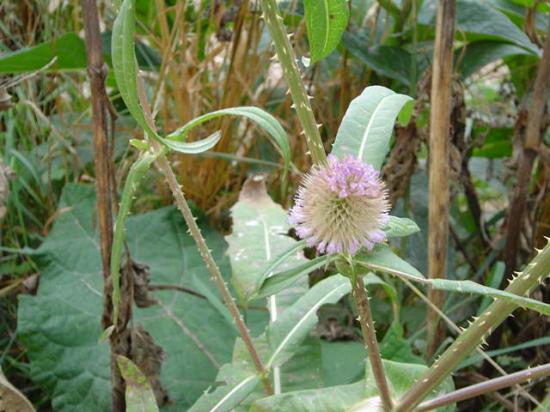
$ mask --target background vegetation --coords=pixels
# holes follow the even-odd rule
[[[81,5],[77,0],[7,1],[0,3],[0,230],[1,365],[3,373],[41,410],[107,409],[109,400],[97,406],[97,394],[109,387],[107,345],[88,346],[101,335],[102,284],[94,219],[94,168],[90,97]],[[447,271],[449,279],[472,280],[497,288],[505,286],[508,274],[523,267],[550,235],[550,171],[548,93],[542,93],[543,113],[540,144],[526,148],[525,132],[536,89],[534,83],[548,32],[550,5],[536,0],[457,0],[456,5],[450,144],[450,215]],[[294,190],[311,162],[290,97],[257,1],[136,0],[136,56],[159,129],[167,133],[200,115],[218,109],[245,105],[261,107],[277,117],[290,137],[291,169],[283,181],[283,159],[264,133],[251,122],[228,119],[210,121],[193,132],[192,140],[221,129],[221,139],[213,151],[197,155],[176,154],[169,157],[225,277],[232,275],[224,236],[232,233],[231,211],[247,176],[264,173],[271,197],[285,208],[291,207]],[[390,188],[393,214],[414,218],[422,230],[409,238],[394,240],[391,247],[423,273],[428,273],[428,182],[427,175],[430,96],[436,8],[435,0],[349,1],[349,21],[335,51],[325,56],[309,41],[303,1],[278,1],[298,60],[326,150],[330,149],[342,118],[352,99],[368,85],[382,85],[415,98],[400,115],[383,175]],[[202,298],[179,292],[160,292],[155,305],[144,304],[134,316],[169,356],[162,369],[165,389],[174,409],[191,406],[214,379],[218,368],[230,358],[236,333],[175,210],[161,174],[152,168],[139,190],[128,223],[127,242],[134,260],[151,268],[151,288],[175,285],[196,291]],[[353,383],[363,374],[363,348],[351,303],[345,300],[321,308],[316,331],[286,371],[288,390]],[[386,279],[396,296],[378,290],[372,304],[383,351],[391,359],[421,362],[427,348],[425,303],[403,284]],[[549,362],[547,322],[534,312],[519,311],[494,333],[484,349],[508,373]],[[117,7],[111,1],[99,1],[108,97],[104,102],[112,114],[112,155],[115,185],[119,191],[137,154],[127,141],[143,137],[123,102],[112,72],[111,33]],[[548,403],[544,382],[535,381],[522,385],[529,398],[514,388],[458,404],[460,410],[527,410]],[[441,309],[460,327],[489,304],[487,298],[448,294]],[[454,375],[456,388],[497,376],[494,368],[473,354]],[[245,315],[253,335],[260,334],[267,321],[265,306],[247,306]],[[526,149],[530,152],[528,180],[517,183]],[[524,188],[525,212],[509,207]],[[451,330],[432,356],[436,357],[451,343]],[[547,301],[548,288],[540,285],[533,298]],[[310,274],[310,286],[326,276],[322,269]],[[320,361],[316,370],[306,368],[312,358]],[[169,357],[182,350],[187,357]]]

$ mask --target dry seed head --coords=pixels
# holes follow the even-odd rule
[[[343,253],[354,255],[362,246],[371,251],[375,244],[385,241],[385,234],[382,229],[388,222],[389,203],[387,197],[386,186],[373,166],[351,156],[341,159],[329,154],[326,165],[313,167],[305,177],[295,199],[295,205],[290,212],[290,220],[300,238],[305,239],[310,246],[315,246],[319,252],[328,254]]]

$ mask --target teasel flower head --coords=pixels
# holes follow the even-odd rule
[[[319,252],[330,254],[346,254],[353,255],[362,247],[372,251],[375,244],[385,241],[385,234],[382,229],[388,222],[389,205],[385,183],[381,180],[379,172],[372,166],[352,156],[340,159],[329,154],[326,165],[314,166],[304,178],[295,198],[295,205],[290,212],[290,223],[295,226],[297,235],[306,241],[309,246],[315,246]]]

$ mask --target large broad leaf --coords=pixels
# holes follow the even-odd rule
[[[314,390],[297,391],[269,397],[255,401],[252,405],[251,412],[284,412],[288,411],[299,412],[307,412],[311,411],[322,412],[330,412],[347,410],[360,404],[364,400],[378,395],[374,378],[370,370],[370,366],[367,361],[366,369],[368,374],[365,380],[349,385],[344,385]],[[424,374],[427,369],[425,365],[403,363],[383,360],[384,369],[392,394],[396,397],[404,393],[415,381]],[[454,386],[451,378],[447,378],[430,396],[433,397],[453,390]],[[440,411],[452,411],[455,407],[440,408]]]
[[[460,36],[460,32],[465,32],[475,36],[474,39],[500,39],[518,45],[535,54],[539,54],[540,52],[537,46],[532,43],[524,32],[507,17],[492,6],[484,2],[473,0],[458,0],[456,6],[456,25],[457,35]],[[427,0],[423,4],[418,17],[418,24],[435,25],[437,1],[433,0]]]
[[[59,217],[46,240],[39,249],[38,263],[42,282],[36,296],[20,296],[18,334],[27,351],[30,362],[30,377],[51,396],[53,409],[62,412],[76,410],[110,411],[111,407],[109,378],[110,374],[108,344],[100,344],[103,281],[100,266],[99,243],[94,223],[95,198],[92,189],[68,184],[62,195]],[[178,291],[158,291],[155,296],[163,305],[134,310],[134,323],[143,325],[165,352],[165,361],[162,366],[161,381],[173,403],[163,410],[181,411],[189,407],[214,380],[219,366],[230,360],[232,344],[236,333],[214,306],[206,300]],[[178,212],[172,207],[141,215],[131,216],[127,223],[127,236],[132,258],[150,266],[151,282],[193,288],[192,275],[208,280],[208,273]],[[224,258],[225,243],[222,237],[210,228],[201,224],[205,238],[223,272],[227,273],[229,268],[228,260]]]
[[[509,56],[531,54],[526,49],[518,46],[497,41],[491,41],[487,40],[474,42],[466,45],[457,52],[457,57],[460,63],[459,69],[461,77],[464,79],[473,74],[488,64]]]
[[[304,0],[306,22],[308,38],[310,44],[311,58],[312,62],[314,63],[331,53],[336,48],[347,25],[349,17],[348,0]]]
[[[323,304],[336,302],[350,291],[351,287],[348,279],[340,275],[334,275],[316,284],[293,305],[285,310],[281,316],[269,326],[268,335],[269,341],[272,351],[269,359],[267,363],[268,366],[276,366],[284,363],[296,349],[317,322],[317,311]]]
[[[256,387],[261,379],[255,374],[231,364],[226,364],[221,368],[216,380],[220,385],[203,394],[203,395],[189,410],[189,412],[201,412],[205,411],[216,412],[227,412],[231,411],[243,401]]]
[[[25,48],[0,56],[0,73],[16,73],[40,70],[55,58],[55,62],[47,68],[51,71],[60,71],[81,70],[85,68],[87,64],[86,49],[83,41],[76,33],[66,33],[58,38],[29,48]]]
[[[272,201],[267,193],[264,180],[258,177],[251,177],[245,182],[238,201],[231,210],[233,222],[233,233],[225,238],[229,245],[228,253],[230,257],[233,275],[232,283],[241,299],[246,302],[252,295],[256,293],[263,280],[265,272],[281,254],[296,247],[298,242],[287,235],[289,229],[287,212],[279,205]],[[287,257],[276,269],[278,270],[289,270],[307,261],[300,250]],[[298,293],[302,294],[307,288],[307,283],[302,282],[298,287]],[[295,293],[285,299],[296,299]],[[285,306],[289,303],[281,302]],[[272,303],[277,305],[277,301]]]
[[[413,60],[411,54],[402,48],[397,46],[380,45],[369,47],[367,39],[354,33],[346,32],[343,36],[343,44],[348,51],[357,59],[366,65],[380,75],[398,80],[409,87]]]
[[[358,158],[372,165],[377,169],[381,167],[390,147],[390,140],[396,118],[400,111],[407,101],[413,100],[408,96],[395,93],[389,89],[379,86],[371,86],[364,89],[361,95],[352,100],[339,128],[333,148],[332,153],[339,157],[350,155]]]
[[[125,401],[126,399],[126,412],[159,412],[154,393],[149,383],[147,378],[133,362],[124,356],[117,355],[116,359],[118,367],[125,382],[126,386]]]

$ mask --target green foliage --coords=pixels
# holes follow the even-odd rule
[[[538,54],[539,50],[537,46],[532,43],[524,32],[514,24],[504,15],[487,3],[473,0],[458,0],[456,6],[456,22],[457,36],[462,32],[466,33],[474,40],[499,39],[514,44],[523,48],[534,54]],[[418,16],[418,20],[419,24],[435,25],[436,0],[428,0],[423,2],[422,8]]]
[[[290,228],[286,221],[287,212],[268,197],[263,180],[249,179],[241,192],[239,200],[231,209],[233,224],[233,233],[225,238],[229,245],[228,253],[230,257],[233,274],[232,283],[240,299],[246,302],[256,293],[260,285],[271,274],[265,270],[273,266],[274,261],[281,262],[276,270],[288,270],[306,262],[298,251],[289,256],[285,253],[288,249],[295,250],[298,242],[286,235]],[[278,259],[283,252],[285,259]]]
[[[116,363],[126,384],[126,394],[125,392],[126,408],[126,412],[158,412],[158,408],[155,397],[147,378],[132,361],[125,357],[117,354]]]
[[[317,322],[316,312],[321,305],[328,303],[335,303],[352,289],[348,279],[340,275],[335,275],[316,284],[283,313],[277,320],[270,325],[267,332],[272,351],[267,364],[269,366],[277,366],[283,363],[290,358],[289,354],[295,352],[297,348]]]
[[[360,96],[353,99],[343,118],[331,153],[339,157],[350,156],[358,157],[367,163],[373,165],[376,169],[380,169],[390,148],[390,140],[394,124],[398,114],[406,102],[412,99],[408,96],[402,95],[380,86],[371,86],[364,89]]]
[[[256,401],[252,405],[251,412],[261,412],[265,411],[276,412],[290,411],[305,412],[311,411],[328,412],[339,410],[348,410],[356,406],[366,399],[377,396],[377,389],[372,376],[369,372],[371,368],[367,361],[366,369],[367,375],[365,380],[349,385],[334,386],[329,388],[291,392],[264,398]],[[393,394],[397,396],[405,392],[428,368],[424,365],[405,363],[383,360],[384,368]],[[452,390],[454,385],[449,377],[441,386],[437,388],[433,395],[441,394]],[[453,411],[453,407],[439,409],[441,411]]]
[[[53,408],[57,411],[87,410],[110,411],[109,358],[107,343],[98,343],[102,305],[102,281],[98,240],[93,222],[95,199],[91,189],[80,186],[68,185],[64,191],[60,205],[62,212],[46,240],[38,250],[41,285],[36,297],[22,296],[20,300],[18,334],[25,346],[31,363],[30,376],[51,395]],[[174,404],[166,410],[178,411],[189,407],[214,380],[218,367],[230,358],[235,331],[208,301],[178,291],[158,291],[155,296],[163,305],[134,310],[134,323],[143,325],[165,352],[165,360],[161,373],[161,381]],[[193,287],[191,275],[207,279],[208,273],[175,208],[167,208],[142,215],[130,217],[127,224],[128,243],[133,260],[150,265],[151,282]],[[203,224],[203,232],[223,271],[228,270],[228,262],[223,259],[225,245],[222,237]],[[205,353],[197,345],[197,341],[204,347]]]
[[[87,62],[86,51],[84,43],[80,37],[74,33],[67,33],[55,39],[32,47],[20,49],[14,52],[3,54],[0,58],[0,73],[19,73],[39,70],[50,63],[55,59],[55,62],[48,67],[48,71],[66,71],[81,70],[86,68]]]
[[[189,412],[200,412],[204,411],[219,412],[227,412],[231,411],[243,401],[255,388],[260,383],[260,378],[256,375],[231,364],[226,364],[221,367],[215,381],[221,382],[221,385],[204,394],[189,410]]]
[[[340,39],[347,26],[349,17],[348,0],[305,0],[304,3],[308,38],[310,46],[312,64],[325,57],[333,51],[340,41]]]

